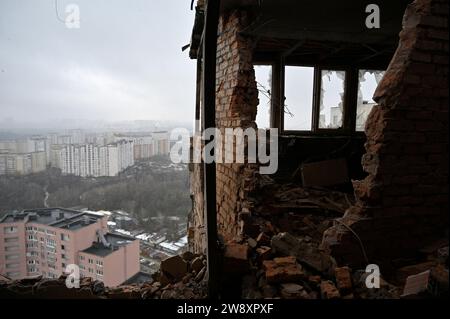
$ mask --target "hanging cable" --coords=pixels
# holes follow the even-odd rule
[[[365,260],[368,266],[369,262],[368,258],[366,252],[366,251],[362,242],[362,241],[358,235],[354,230],[344,223],[338,219],[335,219],[335,221],[339,223],[339,224],[343,226],[351,232],[355,237],[358,241]]]

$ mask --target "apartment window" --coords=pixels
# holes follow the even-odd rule
[[[61,257],[62,259],[66,259],[66,255],[65,254],[61,254]]]
[[[17,233],[17,227],[13,226],[9,226],[11,227],[4,227],[4,233],[6,234],[10,234]]]
[[[19,241],[18,237],[14,237],[12,238],[5,238],[4,241],[6,243],[14,243]]]
[[[89,273],[94,273],[94,270],[91,268],[88,269]]]
[[[80,261],[84,261],[85,259],[85,257],[81,255],[80,254],[79,259]]]
[[[313,126],[312,124],[313,104],[314,82],[314,67],[290,66],[285,66],[285,90],[284,113],[284,130],[293,131],[311,131]]]
[[[48,263],[49,262],[54,263],[58,260],[57,259],[51,256],[47,256]]]
[[[376,104],[373,98],[374,93],[385,72],[380,70],[359,70],[358,93],[357,105],[356,124],[356,131],[364,131],[367,118],[374,105]]]
[[[39,268],[35,267],[28,267],[27,269],[29,273],[35,273],[39,271]]]
[[[97,276],[98,275],[104,276],[103,275],[103,271],[98,269],[96,271]]]
[[[101,266],[102,268],[103,264],[103,261],[97,260],[96,262],[97,266]]]
[[[5,258],[7,260],[12,260],[19,259],[19,255],[15,254],[13,255],[6,255]]]
[[[61,233],[60,236],[61,236],[61,240],[64,241],[68,241],[70,240],[70,236],[67,234]]]
[[[61,245],[61,250],[65,250],[65,245]]]
[[[319,129],[337,129],[342,128],[343,124],[345,84],[345,78],[346,74],[345,71],[327,70],[321,70],[321,77],[319,105]]]
[[[56,247],[56,241],[52,239],[47,238],[46,241],[46,245],[52,247]]]
[[[89,264],[93,264],[93,259],[90,259],[89,257],[88,262]]]
[[[64,263],[61,264],[61,265],[64,270],[66,268],[66,264]]]
[[[20,266],[19,263],[6,263],[6,269],[17,268]]]
[[[8,252],[9,251],[15,251],[19,249],[19,246],[13,245],[15,246],[7,246],[3,249],[6,249],[4,250]]]
[[[363,131],[367,117],[375,103],[372,98],[373,94],[385,71],[365,69],[358,70],[352,69],[326,68],[286,65],[284,69],[284,99],[282,103],[284,111],[280,123],[273,123],[291,134],[298,132],[330,134],[340,132]]]
[[[14,278],[20,276],[20,273],[18,272],[8,272],[6,273],[7,277],[12,278]]]
[[[79,267],[81,270],[85,270],[85,266],[83,265],[79,265]]]
[[[272,65],[255,65],[255,76],[257,84],[258,94],[259,103],[257,107],[256,122],[258,129],[270,129],[271,100],[272,71]]]

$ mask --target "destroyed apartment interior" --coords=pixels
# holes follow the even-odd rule
[[[368,28],[366,21],[371,1],[291,0],[192,0],[191,8],[195,13],[190,43],[182,52],[197,62],[195,119],[197,124],[196,133],[215,126],[222,132],[227,128],[277,129],[278,168],[274,174],[261,174],[259,163],[189,163],[192,210],[188,217],[188,252],[163,262],[152,283],[117,287],[95,294],[92,282],[85,282],[85,297],[116,298],[166,298],[185,299],[208,298],[277,299],[384,299],[439,298],[448,296],[448,56],[449,43],[448,24],[449,0],[380,0],[376,2],[380,14],[378,27]],[[1,287],[16,295],[37,284],[31,280]],[[268,114],[266,127],[258,127],[257,118],[264,113]],[[197,143],[202,134],[191,137],[191,149]],[[256,72],[265,69],[267,77],[259,80]],[[41,292],[52,294],[52,284]],[[77,292],[61,292],[75,298]],[[381,278],[370,280],[374,274]]]

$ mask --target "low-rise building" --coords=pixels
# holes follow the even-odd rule
[[[104,282],[105,286],[115,286],[127,280],[139,272],[139,240],[128,236],[108,233],[107,221],[109,215],[92,212],[83,212],[59,208],[26,210],[5,215],[0,221],[0,274],[12,279],[17,279],[40,275],[50,278],[57,278],[65,272],[67,266],[75,264],[79,266],[81,276],[90,277]]]

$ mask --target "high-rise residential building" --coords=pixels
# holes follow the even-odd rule
[[[66,145],[59,147],[54,147],[52,155],[52,165],[61,169],[63,174],[70,174],[84,177],[91,176],[95,177],[102,176],[115,176],[128,167],[134,165],[133,148],[133,141],[122,140],[117,142],[106,145],[85,144],[83,145]]]
[[[147,159],[153,156],[154,155],[153,150],[153,141],[152,136],[149,135],[145,136],[137,136],[133,138],[134,144],[134,159],[137,160]]]
[[[75,265],[79,267],[81,277],[90,277],[104,282],[105,286],[115,286],[124,282],[139,272],[139,240],[127,236],[108,233],[107,223],[108,215],[99,213],[77,211],[59,208],[27,210],[18,213],[7,214],[0,220],[0,274],[12,279],[17,279],[40,275],[50,278],[56,278],[64,273],[68,265]]]
[[[137,133],[115,134],[115,141],[126,140],[133,141],[133,156],[135,161],[147,159],[155,155],[169,155],[169,133],[166,131],[158,131],[160,132],[144,133],[141,132]]]
[[[169,133],[166,131],[159,131],[157,132],[152,132],[153,144],[154,155],[168,155],[170,150],[169,149]]]
[[[0,175],[23,175],[40,172],[46,169],[48,162],[47,152],[49,151],[49,144],[46,137],[38,136],[34,136],[30,138],[13,140],[4,140],[0,141]]]
[[[45,170],[47,166],[47,156],[45,151],[41,151],[37,152],[33,152],[29,154],[31,154],[31,171],[32,173],[36,173],[41,172]]]
[[[24,154],[10,153],[6,152],[2,152],[0,155],[0,175],[24,175],[32,173],[32,157],[31,153]]]
[[[55,144],[62,144],[62,145],[66,144],[70,144],[74,143],[72,141],[72,136],[70,135],[58,135],[57,138],[57,143]]]

